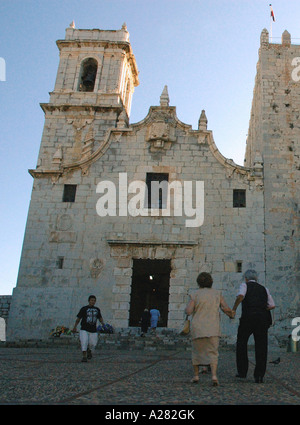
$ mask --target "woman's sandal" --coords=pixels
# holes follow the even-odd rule
[[[199,376],[194,376],[191,380],[190,382],[193,383],[198,383],[199,381]]]
[[[212,384],[214,387],[219,386],[219,383],[217,379],[213,379],[212,382]]]

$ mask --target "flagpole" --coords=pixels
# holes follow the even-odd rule
[[[275,21],[274,10],[273,12],[272,4],[269,4],[270,8],[270,42],[272,42],[272,21]]]

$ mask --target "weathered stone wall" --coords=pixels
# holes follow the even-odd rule
[[[174,107],[162,106],[151,108],[148,116],[141,122],[126,128],[109,131],[108,147],[104,154],[100,152],[97,161],[90,162],[85,170],[71,170],[53,183],[48,177],[35,179],[23,249],[18,285],[14,292],[14,302],[9,324],[14,337],[38,337],[59,323],[71,327],[80,306],[86,304],[89,293],[94,293],[97,297],[105,319],[118,329],[128,326],[133,258],[171,259],[171,268],[168,327],[175,329],[181,326],[189,291],[196,288],[196,278],[200,270],[213,273],[215,287],[222,290],[226,299],[232,305],[241,276],[236,267],[237,260],[243,262],[243,270],[249,267],[257,268],[264,282],[264,271],[263,196],[261,176],[253,177],[252,172],[225,159],[216,149],[211,132],[204,130],[192,130],[191,126],[182,123],[177,119]],[[194,181],[194,198],[196,189],[195,181],[204,182],[204,224],[198,227],[186,227],[187,216],[173,217],[129,216],[125,217],[115,216],[98,217],[96,206],[100,195],[95,192],[99,181],[109,180],[119,187],[119,173],[127,173],[128,184],[134,181],[145,181],[147,172],[169,173],[170,181]],[[160,123],[168,121],[167,137],[168,143],[156,151],[151,136],[153,129],[159,129]],[[76,184],[78,189],[75,203],[62,203],[63,183]],[[233,189],[246,189],[247,208],[233,208]],[[60,255],[64,257],[64,269],[57,269],[57,259]],[[224,332],[228,334],[231,330],[228,319],[223,321]],[[15,324],[22,319],[23,327],[17,331]],[[93,270],[95,259],[100,264],[100,268]]]
[[[4,341],[6,338],[6,326],[9,313],[12,296],[5,295],[1,295],[0,298],[0,341]]]
[[[10,303],[11,305],[12,296],[6,295],[1,295],[0,298],[0,317],[7,319],[8,315],[9,315]]]

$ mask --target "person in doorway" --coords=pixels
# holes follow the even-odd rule
[[[142,314],[141,319],[141,337],[144,337],[147,332],[150,325],[150,320],[151,316],[149,310],[146,308],[145,308]]]
[[[238,329],[236,349],[236,355],[237,373],[236,377],[241,378],[246,378],[248,370],[248,352],[247,347],[249,336],[253,333],[255,345],[255,354],[256,364],[254,372],[254,378],[256,383],[262,383],[266,370],[268,343],[268,329],[272,323],[272,319],[270,311],[275,308],[275,303],[268,289],[258,283],[258,273],[254,270],[247,270],[244,275],[245,282],[240,285],[236,300],[232,309],[235,315],[237,307],[242,303],[242,312]]]
[[[218,356],[218,352],[220,332],[220,317],[219,312],[220,308],[227,316],[232,317],[232,311],[226,303],[220,291],[216,290],[212,288],[213,281],[212,277],[209,273],[203,272],[198,275],[197,280],[199,290],[194,294],[190,296],[190,300],[185,310],[187,315],[192,315],[191,326],[192,354],[192,361],[194,372],[194,376],[191,381],[193,383],[199,383],[199,366],[210,365],[212,376],[212,382],[215,387],[219,385],[217,376]]]
[[[77,316],[73,330],[73,332],[77,332],[77,326],[81,320],[80,338],[82,353],[82,362],[87,362],[87,360],[92,358],[92,354],[94,351],[97,344],[98,338],[97,329],[96,327],[97,323],[97,319],[104,326],[104,322],[99,308],[95,306],[96,301],[96,297],[94,295],[90,295],[88,299],[88,305],[81,308]]]
[[[151,332],[154,334],[156,333],[156,330],[158,322],[160,319],[160,313],[158,309],[154,308],[153,307],[150,311],[151,318],[150,319]]]

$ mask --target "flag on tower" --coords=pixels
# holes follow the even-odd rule
[[[274,22],[275,22],[275,17],[273,9],[271,3],[270,5],[271,17]]]

